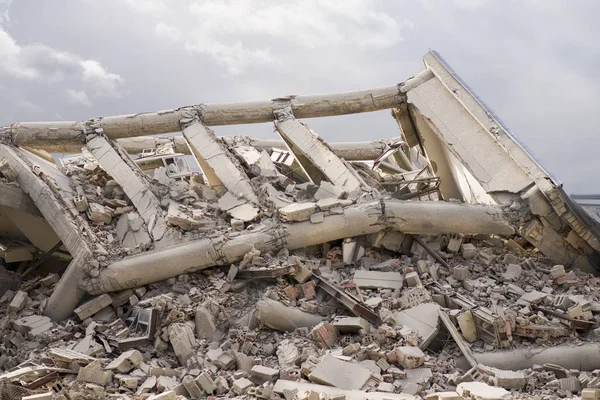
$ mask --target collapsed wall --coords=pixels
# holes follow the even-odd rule
[[[168,111],[92,119],[84,122],[18,123],[0,131],[0,185],[7,188],[0,196],[0,255],[7,267],[23,277],[32,276],[56,262],[66,270],[22,287],[15,295],[16,273],[5,271],[11,282],[0,286],[8,306],[4,329],[16,324],[31,337],[45,334],[75,313],[79,321],[110,324],[101,341],[109,354],[109,337],[120,350],[145,344],[156,335],[155,345],[166,351],[170,342],[182,367],[210,369],[184,381],[177,394],[228,393],[233,380],[226,373],[249,352],[221,345],[218,357],[211,348],[199,361],[194,334],[184,321],[173,323],[175,312],[202,303],[194,312],[198,339],[216,339],[261,324],[274,330],[293,331],[308,327],[314,340],[324,349],[347,345],[337,357],[302,357],[302,368],[267,388],[276,392],[322,390],[315,383],[338,387],[346,397],[368,395],[374,390],[411,396],[478,380],[513,389],[525,389],[526,374],[509,375],[471,352],[472,343],[483,340],[485,350],[516,345],[515,336],[529,340],[557,340],[592,329],[600,311],[593,299],[581,298],[591,290],[573,293],[586,279],[582,271],[599,267],[597,225],[581,215],[571,200],[435,52],[425,56],[426,71],[399,84],[366,91],[314,96],[291,96],[264,102],[190,106]],[[372,111],[390,108],[400,128],[400,139],[357,144],[327,143],[300,119]],[[422,350],[434,350],[439,324],[452,338],[473,369],[459,379],[411,377],[415,368],[425,375],[451,368],[442,361],[429,365]],[[246,316],[231,326],[215,298],[243,291],[247,282],[268,279],[279,283],[250,310],[243,306]],[[264,141],[242,137],[217,138],[209,126],[273,121],[282,141]],[[133,329],[125,315],[125,329],[111,312],[154,310],[164,300],[168,302],[169,320],[158,334],[156,319],[148,313],[141,338],[134,335],[129,345],[120,336]],[[112,380],[92,356],[96,324],[72,359],[99,379],[83,378],[79,381],[106,387]],[[253,386],[275,381],[275,372],[239,367],[237,395],[246,394]],[[25,322],[10,317],[24,312],[31,299],[23,287],[48,298],[38,305],[48,319]],[[361,385],[348,385],[324,372],[338,367],[366,378]],[[334,324],[335,307],[324,307],[327,294],[358,321]],[[218,279],[214,291],[191,296],[192,283],[206,285],[199,271]],[[26,218],[34,218],[50,232],[54,245],[42,244]],[[378,366],[378,371],[349,362],[362,348]],[[82,154],[63,159],[59,168],[49,152],[82,150]],[[164,297],[180,281],[180,305]],[[125,351],[118,359],[139,365],[142,358]],[[201,170],[193,174],[184,155],[191,155]],[[413,321],[421,311],[430,319],[423,328]],[[5,208],[31,217],[3,218]],[[521,276],[538,279],[540,284],[518,285]],[[348,333],[363,335],[362,346],[343,336]],[[529,390],[541,390],[539,384],[553,379],[536,377]],[[314,383],[307,386],[290,384],[302,375]],[[179,131],[183,136],[169,138],[145,137]],[[374,332],[379,345],[373,348],[366,338]],[[558,382],[559,390],[568,390],[569,382]],[[459,390],[465,397],[475,387]],[[492,290],[497,279],[505,286]],[[390,309],[405,311],[390,317]]]

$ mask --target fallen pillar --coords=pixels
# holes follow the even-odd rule
[[[398,84],[373,89],[341,93],[306,96],[289,96],[267,101],[229,103],[225,104],[204,104],[199,106],[203,122],[209,126],[245,124],[271,122],[273,118],[273,111],[289,104],[297,118],[309,118],[369,112],[393,108],[405,101],[405,93],[433,77],[432,73],[427,70],[416,76]],[[180,120],[187,114],[187,107],[160,111],[98,118],[97,122],[109,139],[170,133],[180,131]],[[28,146],[45,149],[52,146],[58,152],[65,146],[70,146],[74,143],[84,144],[83,129],[85,122],[63,121],[59,122],[33,122],[15,123],[10,127],[13,144],[17,146]]]
[[[166,223],[162,215],[160,206],[160,202],[153,192],[151,191],[146,177],[136,164],[129,159],[125,160],[123,156],[128,158],[127,154],[121,155],[101,132],[94,134],[88,134],[86,147],[96,159],[104,170],[118,183],[134,205],[147,226],[148,232],[155,241],[160,240],[164,235],[167,229]]]
[[[78,284],[85,274],[83,268],[86,258],[92,255],[86,242],[80,234],[78,227],[85,224],[81,218],[77,219],[72,216],[61,203],[58,197],[44,181],[34,173],[24,160],[18,154],[21,150],[11,148],[5,145],[0,145],[0,158],[4,158],[15,172],[17,176],[17,181],[24,192],[28,194],[36,205],[41,213],[56,233],[73,258],[67,269],[52,294],[44,311],[45,315],[56,321],[69,317],[84,294],[84,291],[79,289]]]
[[[258,226],[252,231],[233,237],[222,237],[211,239],[203,239],[129,257],[114,263],[102,271],[100,275],[86,283],[86,289],[91,294],[115,291],[147,284],[167,279],[181,274],[195,271],[218,265],[227,265],[238,261],[254,248],[262,253],[287,248],[291,250],[303,248],[333,240],[369,234],[388,229],[418,234],[460,233],[513,235],[515,231],[503,217],[499,207],[488,205],[469,205],[453,203],[388,200],[355,205],[347,207],[342,215],[331,215],[326,217],[317,231],[309,221],[271,226]]]
[[[479,363],[488,367],[511,370],[519,370],[531,368],[535,365],[551,364],[555,364],[568,369],[577,369],[583,371],[592,371],[600,368],[600,345],[597,343],[584,343],[580,345],[555,345],[551,346],[522,348],[505,351],[497,351],[477,353],[473,353],[475,359]]]
[[[256,306],[257,311],[256,316],[261,323],[272,329],[284,332],[292,332],[298,328],[304,327],[309,329],[320,323],[323,319],[321,316],[305,312],[295,308],[288,307],[277,301],[269,299],[263,299],[258,302]]]
[[[226,150],[221,143],[219,143],[213,132],[208,129],[200,120],[197,113],[190,110],[182,117],[181,123],[183,130],[183,135],[189,144],[210,186],[222,193],[226,189],[236,196],[243,197],[251,202],[258,203],[258,199],[255,194],[247,176],[235,165],[229,157]]]
[[[275,125],[278,132],[285,142],[288,148],[293,152],[304,171],[314,183],[318,184],[325,180],[330,182],[339,189],[348,193],[355,191],[361,187],[364,183],[352,169],[335,155],[325,142],[321,140],[317,134],[295,118],[289,106],[275,111],[276,120]]]

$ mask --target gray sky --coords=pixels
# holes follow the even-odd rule
[[[600,67],[600,26],[596,21],[600,11],[600,1],[566,0],[252,0],[0,0],[0,126],[19,121],[48,120],[81,120],[94,117],[156,110],[192,104],[268,99],[290,94],[311,94],[368,88],[396,83],[423,70],[421,58],[430,48],[436,49],[488,105],[494,110],[571,193],[600,193],[600,163],[595,160],[600,146],[596,117],[600,114],[600,80],[595,76]],[[399,130],[387,111],[306,121],[327,140],[364,140],[397,136]],[[216,127],[215,132],[222,135],[243,134],[264,137],[275,137],[270,123],[252,126]]]

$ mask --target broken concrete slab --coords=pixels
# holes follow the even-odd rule
[[[75,309],[75,313],[79,318],[82,321],[90,317],[98,312],[104,308],[109,306],[113,303],[111,297],[107,294],[103,294],[92,299]]]
[[[372,373],[369,369],[359,364],[343,361],[331,355],[326,355],[312,372],[309,377],[311,381],[319,384],[323,384],[346,390],[361,390],[370,378]]]
[[[315,212],[316,208],[316,203],[309,202],[307,203],[293,203],[286,206],[278,210],[279,214],[284,221],[291,222],[300,222],[309,220],[311,215]]]
[[[391,289],[393,290],[402,288],[404,280],[402,274],[395,272],[385,272],[375,271],[357,270],[354,275],[353,280],[358,287],[365,288],[370,288]]]
[[[423,349],[427,348],[438,332],[438,323],[440,306],[436,303],[423,303],[395,313],[394,317],[396,322],[396,326],[405,326],[416,332],[421,339],[419,347]]]

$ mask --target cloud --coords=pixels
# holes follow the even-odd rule
[[[12,79],[31,81],[52,86],[59,82],[68,81],[75,83],[93,92],[95,96],[119,97],[123,89],[124,80],[120,75],[107,71],[99,61],[87,59],[71,52],[59,50],[41,43],[35,43],[22,45],[17,42],[4,27],[2,23],[8,20],[7,10],[4,14],[0,11],[0,77],[4,75]]]
[[[156,26],[155,31],[158,35],[163,36],[176,41],[181,39],[183,34],[179,29],[168,24],[164,22],[159,22]]]
[[[67,98],[70,104],[77,105],[82,105],[89,108],[92,104],[89,98],[85,92],[81,90],[66,89]]]
[[[97,96],[116,97],[120,97],[121,93],[121,89],[124,84],[124,80],[120,75],[108,72],[102,65],[100,62],[93,60],[83,60],[78,63],[82,70],[82,78],[84,85],[91,88]]]
[[[121,0],[140,12],[155,17],[155,34],[180,42],[188,52],[205,55],[232,75],[240,74],[252,67],[280,67],[279,54],[295,48],[324,49],[336,46],[345,46],[361,50],[388,48],[402,41],[401,28],[410,25],[399,21],[390,14],[379,10],[377,0],[347,0],[342,7],[336,0],[290,0],[286,1],[264,0],[191,0],[187,2],[171,2],[167,5],[162,0]]]

